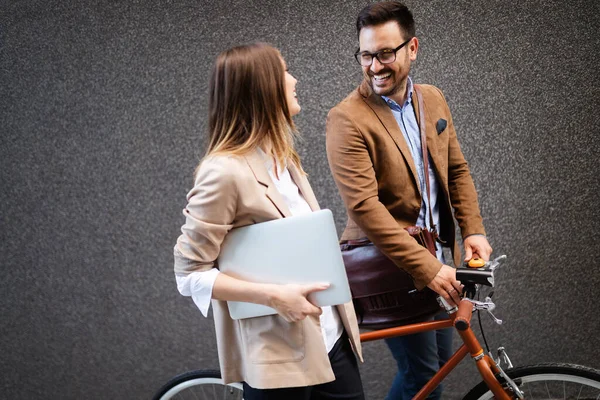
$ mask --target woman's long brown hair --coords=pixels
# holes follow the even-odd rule
[[[294,140],[298,136],[288,108],[285,89],[285,71],[279,51],[264,42],[230,48],[219,55],[213,68],[209,86],[209,143],[206,155],[225,154],[242,155],[259,147],[270,149],[269,153],[274,156],[279,166],[283,166],[288,159],[301,169],[299,157],[294,148]]]

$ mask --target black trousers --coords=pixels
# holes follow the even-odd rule
[[[345,331],[328,354],[335,377],[334,381],[318,385],[303,387],[296,387],[273,389],[255,389],[243,382],[244,396],[244,400],[321,400],[330,399],[365,400],[362,384],[359,373],[357,361],[347,335]]]

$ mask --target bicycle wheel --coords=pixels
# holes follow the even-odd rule
[[[589,400],[600,400],[600,371],[587,367],[571,364],[541,364],[537,365],[516,368],[505,371],[515,382],[525,394],[525,399],[548,400],[568,399]],[[463,400],[485,400],[495,398],[484,381],[476,386],[465,396]],[[503,383],[505,379],[499,378],[499,382]]]
[[[178,400],[190,399],[211,400],[243,400],[243,391],[241,383],[224,384],[219,371],[213,370],[198,370],[181,374],[176,376],[170,380],[158,391],[152,400],[167,400],[171,399]]]

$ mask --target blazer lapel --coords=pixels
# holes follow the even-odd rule
[[[398,148],[403,156],[411,171],[415,185],[420,189],[419,181],[414,161],[411,154],[405,139],[399,127],[397,122],[388,106],[382,98],[374,93],[372,91],[366,82],[363,81],[359,90],[366,103],[374,112],[396,144]]]
[[[245,157],[257,181],[265,187],[265,194],[278,210],[283,217],[290,217],[291,213],[278,190],[275,186],[264,164],[264,160],[256,150],[245,156]]]
[[[318,202],[306,177],[296,166],[291,163],[288,166],[288,170],[292,179],[298,188],[299,188],[300,192],[309,205],[312,211],[316,211],[320,209]]]
[[[444,165],[438,153],[438,148],[435,144],[437,141],[437,130],[435,124],[438,121],[433,121],[431,118],[424,98],[423,97],[425,125],[425,129],[427,144],[427,149],[434,169],[439,177],[441,171],[444,171]],[[414,108],[418,125],[421,126],[419,105],[415,94],[414,94],[412,103]],[[420,85],[415,85],[416,90],[420,90],[422,97],[424,92],[421,89]]]

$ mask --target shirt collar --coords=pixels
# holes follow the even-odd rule
[[[390,98],[385,96],[381,96],[386,103],[392,110],[396,111],[400,111],[407,106],[412,103],[413,88],[413,84],[411,79],[409,76],[407,79],[407,92],[408,94],[405,102],[402,107],[395,101]]]
[[[275,172],[275,163],[276,165],[275,159],[271,156],[267,155],[262,148],[258,147],[257,148],[257,152],[260,156],[263,161],[265,167],[269,173],[276,173],[278,174],[282,172],[282,170],[278,168],[277,172],[276,170]],[[287,166],[287,162],[284,166],[284,170]]]

